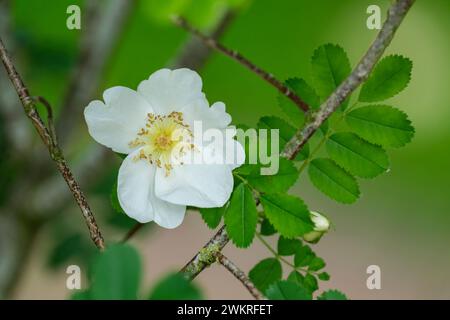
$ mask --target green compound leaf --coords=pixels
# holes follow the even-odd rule
[[[209,228],[214,229],[219,225],[226,209],[226,206],[218,208],[200,208],[200,213],[202,218]]]
[[[352,111],[346,115],[346,122],[353,131],[366,140],[372,143],[387,147],[400,147],[410,142],[414,134],[414,129],[410,121],[405,113],[393,107],[385,105],[372,105],[359,108]]]
[[[312,294],[302,287],[291,281],[282,280],[277,282],[278,283],[273,284],[267,289],[266,294],[267,298],[271,300],[312,300]]]
[[[319,95],[322,100],[326,99],[341,83],[351,72],[351,68],[349,60],[346,53],[343,48],[337,45],[330,44],[326,44],[317,48],[314,52],[312,58],[312,73],[314,85]],[[346,105],[346,101],[342,104]]]
[[[328,290],[324,292],[319,296],[318,295],[317,300],[348,300],[345,294],[337,290]]]
[[[141,264],[139,256],[135,249],[128,245],[122,244],[115,244],[110,246],[103,252],[99,254],[93,265],[93,280],[90,290],[90,297],[95,300],[118,300],[137,299],[138,290],[141,277]]]
[[[311,161],[308,169],[308,173],[311,181],[318,189],[331,198],[339,202],[348,204],[356,201],[360,194],[359,187],[354,177],[347,172],[330,159],[322,158],[318,158]]]
[[[173,273],[160,280],[153,289],[149,296],[148,300],[198,300],[202,299],[201,293],[197,287],[191,282],[186,279],[182,274],[178,273]]]
[[[292,126],[282,119],[278,117],[272,116],[267,116],[260,118],[260,119],[257,125],[257,129],[265,129],[269,130],[274,129],[279,129],[279,150],[282,150],[285,146],[295,134],[297,130]],[[309,156],[309,146],[307,143],[302,149],[295,159],[297,161],[301,161],[305,159]],[[270,139],[270,132],[268,132],[268,138],[267,145],[270,147],[271,146]],[[267,154],[272,154],[270,149],[270,152]]]
[[[359,101],[364,102],[372,102],[381,101],[391,97],[397,94],[405,88],[407,87],[411,77],[412,61],[402,56],[396,55],[392,55],[386,57],[379,62],[367,80],[362,87],[359,97]]]
[[[251,191],[243,182],[233,192],[230,203],[225,212],[224,219],[227,232],[230,238],[237,247],[244,248],[248,247],[252,243],[256,230],[258,212],[257,214],[256,204]]]
[[[388,170],[389,166],[389,160],[385,150],[378,146],[370,143],[364,140],[355,134],[350,132],[339,132],[330,136],[326,144],[326,148],[329,156],[338,164],[352,174],[364,178],[372,178]]]
[[[280,192],[281,193],[287,192],[291,186],[295,183],[299,176],[299,172],[292,161],[284,158],[279,158],[279,163],[278,172],[273,175],[261,175],[261,167],[256,165],[252,166],[252,170],[245,177],[249,184],[259,191],[261,192],[270,193]]]
[[[301,241],[297,239],[287,239],[282,236],[280,236],[278,240],[277,247],[278,254],[282,256],[289,256],[295,254],[296,250],[301,247]]]
[[[285,194],[263,194],[261,197],[261,202],[265,210],[266,216],[274,227],[278,230],[280,234],[287,238],[295,238],[313,230],[313,223],[310,217],[309,210],[301,199],[297,197]]]
[[[282,268],[281,264],[278,259],[274,258],[268,258],[261,261],[250,270],[249,275],[250,279],[259,291],[265,292],[268,287],[272,284],[281,279],[282,275]]]

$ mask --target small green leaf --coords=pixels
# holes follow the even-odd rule
[[[389,166],[389,161],[385,150],[378,146],[370,143],[364,140],[355,134],[350,132],[340,132],[331,135],[327,141],[326,148],[329,156],[337,163],[353,175],[365,178],[372,178],[388,170]]]
[[[313,109],[317,109],[320,104],[320,99],[315,90],[302,78],[295,77],[286,80],[285,83],[287,87],[291,90],[307,104]],[[289,118],[297,129],[303,124],[304,120],[304,114],[297,105],[284,95],[280,93],[278,97],[279,106],[282,110]]]
[[[277,282],[278,283],[273,284],[267,289],[266,294],[267,298],[271,300],[312,300],[312,294],[306,290],[302,287],[291,281],[282,280]]]
[[[285,194],[261,194],[261,202],[265,210],[266,216],[274,227],[280,232],[280,234],[287,238],[295,238],[313,230],[313,224],[310,217],[309,210],[301,199],[296,197]]]
[[[301,241],[297,239],[287,239],[282,236],[280,236],[277,244],[278,254],[284,256],[289,256],[295,254],[296,250],[301,247]]]
[[[305,245],[306,246],[302,246],[296,250],[294,258],[294,265],[297,267],[301,267],[308,266],[315,257],[315,253],[311,250],[309,246]]]
[[[263,222],[261,224],[260,231],[261,235],[268,236],[275,234],[277,232],[276,230],[267,218],[264,218]]]
[[[289,281],[291,281],[295,283],[300,286],[303,286],[304,278],[304,276],[302,274],[295,270],[293,270],[289,275],[287,279]]]
[[[280,193],[287,192],[291,186],[295,183],[299,176],[299,172],[292,161],[284,158],[279,158],[279,165],[277,173],[273,175],[261,175],[261,167],[257,166],[253,166],[253,169],[246,177],[247,182],[256,189],[261,192],[269,193],[273,193],[280,192]]]
[[[141,269],[140,258],[135,249],[128,245],[122,244],[115,244],[110,246],[103,252],[99,254],[93,265],[93,280],[90,290],[92,299],[97,300],[97,299],[104,300],[137,299],[138,290],[141,277]]]
[[[258,215],[256,207],[256,204],[251,191],[243,182],[233,192],[229,205],[226,209],[224,217],[227,232],[230,238],[237,247],[244,248],[248,247],[252,243],[256,230],[257,221]]]
[[[182,274],[178,273],[174,273],[167,276],[158,282],[158,283],[153,289],[149,296],[149,300],[198,300],[202,299],[201,293],[197,287],[191,282],[186,279]]]
[[[330,275],[326,272],[323,272],[318,274],[318,278],[323,281],[328,281],[330,279]]]
[[[310,263],[309,262],[308,270],[313,271],[317,271],[325,267],[326,264],[325,263],[323,259],[319,257],[314,257]]]
[[[414,135],[414,129],[406,114],[395,108],[385,105],[373,105],[359,108],[352,111],[346,115],[346,122],[353,131],[366,140],[373,143],[387,147],[400,147],[411,141],[411,140]]]
[[[343,48],[337,45],[330,44],[326,44],[317,48],[314,52],[311,63],[312,63],[312,73],[314,85],[322,101],[328,97],[345,79],[351,73],[351,68],[349,60],[346,53]],[[346,105],[348,100],[342,104]]]
[[[364,84],[361,89],[359,97],[359,101],[364,102],[372,102],[381,101],[391,97],[397,94],[405,88],[407,87],[411,77],[412,61],[407,58],[397,55],[392,55],[386,57],[379,62],[368,79]]]
[[[261,261],[250,270],[249,275],[250,279],[259,291],[264,292],[272,284],[281,279],[282,275],[282,268],[281,264],[278,259],[274,258],[268,258]]]
[[[317,290],[318,290],[318,284],[317,280],[315,276],[309,273],[305,276],[303,283],[304,287],[311,293]]]
[[[220,224],[222,217],[224,214],[226,208],[225,207],[215,208],[200,208],[200,213],[202,218],[209,228],[214,229]]]
[[[257,126],[258,129],[265,129],[270,130],[274,129],[279,129],[279,148],[280,149],[276,151],[277,155],[285,146],[296,133],[297,129],[293,127],[284,120],[280,118],[273,116],[266,116],[259,119]],[[307,158],[309,154],[309,146],[310,145],[306,144],[299,153],[294,160],[301,161]],[[267,145],[269,150],[270,150],[267,154],[273,154],[270,149],[271,144],[270,135],[270,131],[267,134],[268,138]]]
[[[317,300],[348,300],[345,294],[337,290],[328,290],[324,292],[319,296],[318,295]]]
[[[311,161],[308,171],[311,182],[321,191],[332,199],[342,203],[352,203],[356,201],[360,194],[359,188],[355,178],[330,159],[318,158]]]

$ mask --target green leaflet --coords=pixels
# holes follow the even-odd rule
[[[284,256],[289,256],[295,254],[297,248],[301,247],[301,241],[297,239],[287,239],[282,236],[280,236],[278,240],[277,247],[278,254]]]
[[[304,288],[307,291],[311,293],[318,289],[318,285],[317,280],[312,274],[308,273],[304,277],[302,274],[295,270],[293,270],[289,275],[287,279],[287,281],[289,281],[295,283],[299,286]]]
[[[223,215],[226,209],[226,206],[218,208],[200,208],[199,210],[202,218],[209,228],[214,229],[219,225]]]
[[[328,281],[330,279],[330,275],[326,272],[322,272],[318,274],[318,278],[323,281]]]
[[[302,78],[294,77],[295,78],[290,78],[285,81],[286,86],[291,90],[313,109],[317,109],[320,104],[320,99],[315,90]],[[294,103],[288,98],[284,95],[280,93],[278,97],[279,105],[283,112],[288,116],[290,121],[297,128],[303,125],[304,121],[304,112]]]
[[[278,172],[274,175],[261,175],[261,167],[256,165],[252,166],[251,170],[245,176],[245,178],[251,186],[261,192],[270,193],[281,192],[279,193],[287,192],[289,189],[296,181],[298,179],[299,173],[298,169],[294,166],[293,162],[284,158],[279,158],[279,165]],[[241,175],[241,171],[238,170],[237,173]]]
[[[256,204],[251,191],[243,182],[233,191],[230,202],[230,203],[225,212],[224,219],[227,232],[230,238],[237,247],[244,248],[248,247],[252,242],[255,234],[258,214],[256,208]]]
[[[141,265],[140,258],[135,249],[128,245],[122,244],[115,244],[110,246],[103,252],[99,254],[93,265],[93,278],[90,290],[90,297],[94,300],[106,300],[137,299],[138,290],[141,277]]]
[[[308,270],[311,271],[316,271],[320,270],[325,267],[326,263],[325,262],[322,258],[318,257],[314,257],[310,263],[309,264]]]
[[[285,194],[261,194],[261,202],[265,210],[266,216],[274,227],[278,230],[280,234],[287,238],[293,238],[304,234],[313,230],[313,224],[310,218],[309,210],[301,199],[297,197]]]
[[[371,102],[382,101],[395,95],[407,87],[411,77],[412,61],[407,58],[397,55],[392,55],[386,57],[379,62],[367,80],[362,87],[359,97],[359,101],[364,102]]]
[[[277,232],[273,226],[267,218],[264,218],[264,219],[261,224],[260,229],[260,231],[261,235],[268,236],[275,234]]]
[[[346,122],[352,130],[367,141],[387,147],[400,147],[411,141],[411,140],[414,135],[414,129],[412,126],[410,121],[405,113],[393,107],[385,105],[372,105],[359,108],[352,111],[346,115]]]
[[[318,158],[311,161],[308,169],[308,173],[311,181],[318,189],[331,198],[342,203],[352,203],[356,201],[360,194],[359,188],[355,178],[330,159],[322,158]]]
[[[258,122],[257,127],[259,129],[279,129],[279,149],[276,153],[278,154],[285,146],[296,133],[297,130],[289,124],[284,120],[278,117],[274,116],[266,116],[261,118]],[[302,149],[298,155],[296,156],[295,160],[299,161],[303,160],[307,158],[309,154],[309,146],[307,143]],[[270,132],[268,132],[268,138],[267,145],[269,149],[271,145],[270,140]],[[272,154],[270,151],[268,154]]]
[[[337,290],[328,290],[324,292],[321,295],[317,297],[317,300],[347,300],[347,299],[346,295],[341,292]]]
[[[282,280],[272,285],[267,289],[266,294],[267,298],[271,300],[312,300],[312,294],[302,287],[291,281]]]
[[[264,292],[269,286],[275,282],[280,280],[282,276],[282,268],[281,264],[278,259],[274,258],[268,258],[261,261],[250,270],[249,275],[250,279],[259,291]]]
[[[351,68],[349,60],[346,53],[343,48],[337,45],[330,44],[326,44],[317,48],[314,52],[312,58],[312,73],[314,86],[323,102],[345,79],[351,73]],[[347,103],[347,99],[343,104],[344,108]]]
[[[158,282],[149,295],[149,300],[197,300],[202,299],[201,293],[198,289],[192,282],[187,280],[181,273],[174,273],[170,274]]]
[[[315,253],[311,250],[309,246],[305,245],[305,246],[298,247],[295,253],[294,260],[294,265],[297,267],[302,267],[309,266],[309,265],[316,256]]]
[[[329,157],[353,175],[365,178],[372,178],[388,170],[389,166],[389,161],[385,150],[378,146],[370,143],[364,140],[355,134],[350,132],[341,132],[331,135],[327,141],[326,146]]]

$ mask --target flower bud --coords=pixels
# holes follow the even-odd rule
[[[311,211],[310,213],[311,219],[314,224],[314,229],[310,232],[303,235],[303,239],[307,242],[312,243],[317,243],[320,239],[324,233],[325,233],[329,230],[330,226],[330,221],[324,216],[319,213]]]

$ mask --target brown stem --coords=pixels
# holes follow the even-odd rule
[[[197,29],[193,27],[182,17],[174,17],[174,23],[200,38],[207,46],[218,51],[235,60],[253,72],[273,86],[280,92],[294,102],[302,111],[306,112],[310,109],[307,103],[306,103],[298,96],[286,86],[272,75],[258,67],[249,60],[236,51],[227,48],[215,40],[215,39],[204,34]]]
[[[264,299],[264,298],[261,293],[257,290],[255,286],[242,270],[239,269],[230,259],[225,256],[220,252],[218,253],[217,254],[217,258],[218,262],[222,265],[243,284],[250,293],[256,300],[260,300]]]
[[[51,133],[45,125],[36,108],[35,101],[30,95],[28,90],[15,68],[1,39],[0,40],[0,58],[3,63],[9,78],[13,85],[23,106],[25,112],[35,128],[44,144],[46,145],[50,155],[67,184],[82,213],[90,233],[91,238],[97,247],[101,250],[105,247],[104,241],[91,210],[84,195],[67,164],[62,152],[57,143],[53,138]]]

